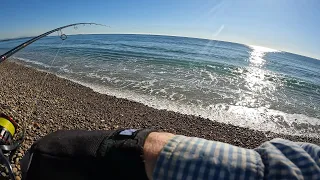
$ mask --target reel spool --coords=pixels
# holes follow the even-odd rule
[[[16,130],[18,126],[16,122],[10,117],[2,113],[1,115],[0,113],[0,145],[10,145],[12,143],[14,135],[15,135]]]

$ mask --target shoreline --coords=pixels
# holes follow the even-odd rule
[[[107,130],[121,128],[149,128],[189,136],[194,136],[211,140],[219,141],[246,148],[254,148],[266,141],[275,138],[283,138],[295,141],[301,141],[313,143],[320,145],[320,139],[311,137],[295,136],[274,133],[269,131],[264,132],[214,121],[197,116],[183,114],[171,111],[155,109],[141,103],[96,92],[92,89],[58,76],[13,62],[8,61],[0,64],[0,70],[2,73],[0,95],[0,111],[10,115],[19,122],[24,121],[28,122],[25,140],[14,159],[12,163],[20,169],[19,161],[27,149],[31,146],[33,142],[49,133],[62,129]]]
[[[273,124],[273,129],[269,127],[259,126],[255,123],[252,127],[244,125],[242,125],[245,116],[251,108],[228,105],[227,106],[217,105],[223,107],[215,110],[217,111],[213,114],[214,115],[207,113],[207,109],[199,108],[195,106],[190,105],[180,104],[176,102],[172,102],[166,99],[162,99],[160,100],[151,96],[138,94],[127,90],[120,91],[109,88],[103,87],[105,86],[81,82],[77,80],[70,78],[58,75],[56,75],[57,77],[71,81],[75,83],[91,89],[95,92],[109,96],[113,96],[119,99],[122,99],[140,103],[154,109],[158,110],[162,110],[174,112],[179,114],[195,116],[196,117],[200,117],[203,119],[212,121],[224,124],[232,125],[237,127],[246,128],[262,132],[266,132],[269,131],[273,133],[278,134],[296,136],[301,136],[315,138],[319,138],[319,130],[313,129],[320,126],[318,125],[312,125],[305,121],[307,117],[309,121],[310,120],[318,120],[318,119],[301,114],[299,114],[303,122],[300,122],[300,124],[293,122],[296,129],[292,129],[289,124],[285,121],[278,118],[279,117],[283,117],[279,114],[284,114],[285,116],[296,115],[290,118],[293,119],[297,118],[297,114],[291,114],[285,113],[281,111],[272,109],[256,109],[255,111],[251,111],[250,113],[261,114],[265,114],[267,110],[267,112],[271,114],[270,116],[274,115],[274,119],[269,118],[267,123]],[[238,122],[229,121],[238,115]],[[231,114],[232,110],[230,111],[222,111],[225,109],[232,109],[237,113]],[[224,113],[225,116],[220,118],[223,120],[219,120],[220,113]],[[275,124],[272,120],[277,119],[279,124]],[[246,113],[240,114],[239,110],[247,111]],[[298,129],[301,131],[298,133],[293,131]],[[306,126],[310,126],[308,130],[304,129]],[[277,125],[282,125],[281,129],[280,127],[274,127]],[[303,134],[309,130],[310,134]],[[229,116],[229,119],[224,117]]]
[[[172,101],[166,98],[162,98],[161,96],[151,95],[123,89],[119,90],[115,88],[107,86],[97,83],[95,79],[88,79],[84,82],[77,77],[67,73],[65,74],[55,73],[47,69],[43,69],[43,64],[37,62],[19,58],[13,58],[14,62],[46,73],[55,74],[57,77],[65,79],[89,88],[98,93],[116,97],[119,99],[124,99],[140,103],[152,108],[159,110],[164,110],[176,112],[180,114],[192,115],[198,117],[198,116],[211,121],[215,121],[226,124],[231,124],[238,127],[242,127],[264,132],[270,131],[277,134],[277,133],[286,135],[297,136],[307,136],[313,138],[320,138],[320,120],[315,117],[293,112],[287,112],[286,109],[279,110],[262,107],[255,108],[224,104],[225,103],[205,107],[197,105],[178,102],[180,101]]]

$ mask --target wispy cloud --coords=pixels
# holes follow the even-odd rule
[[[223,1],[221,1],[219,2],[215,5],[208,11],[208,15],[213,16],[220,11],[224,9],[225,2]]]
[[[216,37],[217,36],[221,33],[225,26],[224,24],[222,25],[221,25],[217,31],[213,33],[212,37]]]

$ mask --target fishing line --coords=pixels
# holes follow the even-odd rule
[[[16,151],[21,145],[24,141],[28,124],[28,123],[32,118],[32,114],[35,114],[37,118],[36,109],[38,107],[39,97],[43,86],[49,72],[47,72],[43,79],[40,83],[39,88],[35,90],[36,94],[35,96],[36,98],[33,104],[31,111],[26,111],[27,117],[20,117],[19,123],[17,125],[12,118],[7,116],[6,115],[2,117],[0,125],[0,129],[2,129],[2,132],[8,134],[13,131],[12,137],[13,141],[6,141],[9,136],[3,136],[4,144],[0,144],[0,166],[4,166],[7,170],[7,173],[9,170],[9,175],[10,179],[15,179],[15,175],[12,167],[10,162],[12,159]],[[110,27],[102,24],[92,23],[74,23],[76,24],[71,24],[57,28],[42,34],[31,39],[23,43],[8,51],[0,56],[0,63],[4,61],[17,52],[36,41],[52,33],[57,32],[59,36],[62,41],[50,65],[49,70],[50,70],[58,55],[62,46],[63,46],[64,42],[68,36],[62,33],[62,29],[68,28],[73,26],[77,31],[79,25],[94,25],[108,27]],[[18,114],[14,109],[10,108],[9,115],[13,113]],[[20,124],[23,126],[21,131],[14,134],[17,128],[21,127]],[[11,123],[16,127],[12,128]],[[5,129],[5,127],[9,128],[9,131]],[[30,114],[27,113],[30,112]]]
[[[13,173],[12,172],[13,170],[11,166],[11,162],[8,160],[11,160],[17,149],[23,142],[25,138],[26,134],[27,126],[30,122],[32,118],[32,114],[34,114],[37,110],[40,93],[42,92],[45,80],[48,74],[48,71],[41,82],[41,84],[36,91],[36,97],[34,103],[31,107],[32,107],[31,111],[29,113],[23,121],[20,121],[21,126],[19,127],[23,129],[19,133],[18,131],[15,139],[16,141],[11,145],[0,145],[1,150],[7,150],[9,153],[9,157],[8,159],[4,158],[1,158],[0,162],[2,163],[0,164],[5,164],[6,171],[11,179],[15,178]],[[62,40],[56,53],[52,61],[50,66],[49,71],[57,57],[63,44],[64,44],[64,40],[66,39],[66,35],[64,34],[60,34],[62,35],[59,35]],[[5,121],[0,118],[2,121],[2,126],[10,127],[10,124],[6,123],[7,124],[3,124]],[[3,151],[0,151],[0,155],[1,157],[5,157]],[[14,130],[18,128],[19,126],[20,125],[16,124],[17,128],[14,128]],[[10,110],[16,113],[15,110]],[[14,134],[13,132],[12,135]]]
[[[35,114],[36,110],[37,111],[39,99],[40,94],[44,89],[44,84],[47,77],[50,72],[51,69],[64,43],[67,37],[65,34],[63,34],[61,30],[57,32],[62,41],[59,46],[57,51],[54,56],[53,60],[51,62],[47,71],[45,75],[41,81],[40,85],[36,91],[36,96],[31,112],[30,110],[30,115],[29,113],[28,118],[29,122],[32,118],[32,114],[34,114],[37,116],[33,119],[37,119],[38,113]],[[60,35],[59,33],[60,31]]]

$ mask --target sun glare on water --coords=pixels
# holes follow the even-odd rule
[[[252,45],[249,45],[249,46],[252,50],[251,54],[250,52],[250,57],[249,59],[250,63],[256,66],[260,66],[264,65],[265,61],[263,58],[263,57],[266,53],[273,52],[280,52],[277,50],[265,47]]]
[[[248,46],[254,50],[254,51],[267,52],[280,52],[277,50],[266,47],[258,46],[254,45],[250,45]]]
[[[260,46],[251,45],[248,47],[252,50],[249,53],[247,72],[245,73],[243,77],[246,83],[245,87],[250,91],[252,92],[248,93],[243,93],[240,99],[240,101],[236,104],[248,106],[247,105],[254,107],[259,107],[263,104],[265,104],[260,101],[264,98],[261,97],[273,95],[271,94],[276,90],[276,85],[271,82],[266,80],[265,78],[269,73],[266,69],[262,68],[266,65],[266,59],[265,61],[264,57],[267,53],[278,52],[280,52],[277,50]],[[266,103],[264,106],[268,106]]]

